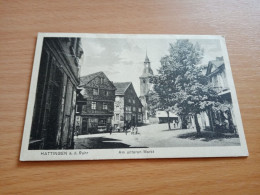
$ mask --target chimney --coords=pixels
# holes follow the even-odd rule
[[[223,56],[219,57],[216,57],[216,60],[219,61],[223,61]]]

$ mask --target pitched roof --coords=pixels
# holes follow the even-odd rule
[[[98,72],[84,76],[80,77],[80,85],[85,85],[86,84],[97,76],[99,75],[103,75],[105,74],[101,71],[99,72]]]
[[[99,71],[101,72],[98,72],[84,76],[80,77],[80,83],[79,87],[86,86],[95,78],[98,77],[106,78],[108,81],[108,83],[107,84],[103,84],[103,87],[109,87],[109,88],[114,90],[116,89],[112,81],[110,81],[104,73],[105,72]]]
[[[116,82],[114,83],[113,83],[116,88],[117,88],[115,94],[118,95],[124,95],[124,94],[129,86],[131,85],[131,82]]]
[[[206,73],[206,75],[208,75],[212,73],[216,70],[219,69],[223,64],[224,66],[224,62],[223,57],[217,57],[216,60],[209,61]]]
[[[223,60],[219,61],[218,60],[215,60],[211,61],[212,64],[216,66],[216,68],[220,67],[223,63],[224,65],[224,61]]]

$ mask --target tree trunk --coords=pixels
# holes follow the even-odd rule
[[[185,116],[181,116],[181,128],[183,129],[187,129],[187,122],[185,118]]]
[[[169,130],[171,130],[170,124],[169,111],[167,111],[168,126]]]
[[[198,137],[199,136],[201,135],[200,126],[198,122],[197,114],[194,115],[196,129]]]
[[[232,119],[231,112],[229,109],[227,114],[228,116],[229,130],[230,132],[235,133],[236,133],[236,130]]]
[[[213,121],[212,112],[211,108],[209,108],[208,113],[209,118],[210,126],[211,131],[214,132],[214,125]]]

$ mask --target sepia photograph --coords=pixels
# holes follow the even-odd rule
[[[192,35],[137,35],[50,33],[39,33],[37,42],[29,97],[20,160],[84,160],[101,159],[156,158],[201,157],[240,156],[247,156],[248,153],[239,108],[224,38],[220,36]]]

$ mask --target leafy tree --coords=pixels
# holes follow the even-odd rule
[[[187,116],[194,116],[197,133],[200,134],[200,128],[197,116],[200,112],[215,108],[219,106],[217,99],[218,97],[216,92],[209,82],[207,78],[203,73],[203,68],[205,67],[199,65],[203,56],[203,51],[198,43],[194,44],[187,40],[177,40],[174,44],[170,44],[169,55],[164,56],[161,60],[161,66],[158,71],[159,74],[152,80],[154,84],[154,90],[159,96],[160,103],[163,109],[169,113],[169,111],[173,110],[181,117],[182,123],[182,128],[187,128]]]
[[[159,96],[158,95],[154,90],[150,90],[148,93],[147,98],[147,105],[148,111],[150,115],[150,116],[154,117],[156,116],[156,112],[160,106]]]

